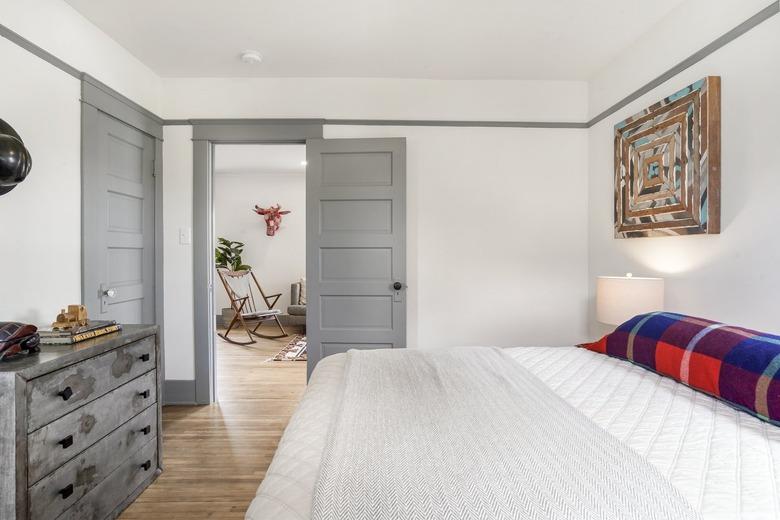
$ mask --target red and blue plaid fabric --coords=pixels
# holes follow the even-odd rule
[[[780,425],[780,337],[743,328],[730,326],[704,319],[666,312],[655,312],[634,317],[597,342],[580,346],[590,350],[627,360],[725,401],[740,409],[776,425]]]

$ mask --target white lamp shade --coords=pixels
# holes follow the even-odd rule
[[[599,276],[597,280],[596,297],[596,315],[599,322],[612,325],[618,325],[639,314],[664,310],[664,282],[663,278],[617,277]]]

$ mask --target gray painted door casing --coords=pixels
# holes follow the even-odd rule
[[[406,346],[405,161],[405,139],[307,139],[307,314],[308,370],[310,375],[320,358],[353,348],[397,348]],[[400,282],[405,287],[399,291],[393,289],[394,282]]]
[[[82,239],[83,259],[83,301],[87,308],[91,319],[112,319],[122,323],[155,323],[155,187],[154,170],[157,145],[154,138],[88,105],[83,103],[83,164],[82,187],[83,229]]]

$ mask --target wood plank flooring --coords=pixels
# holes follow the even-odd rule
[[[254,345],[244,347],[226,343],[218,338],[217,349],[219,403],[208,406],[172,406],[163,408],[164,473],[119,518],[125,520],[242,519],[272,458],[281,435],[305,388],[306,362],[264,362],[275,355],[292,337],[274,340],[260,340]]]

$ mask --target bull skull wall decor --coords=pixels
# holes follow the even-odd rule
[[[290,213],[289,209],[282,212],[280,204],[266,208],[262,208],[256,205],[254,211],[258,214],[263,216],[267,227],[266,232],[267,236],[274,236],[276,232],[279,228],[282,220],[282,216]]]

